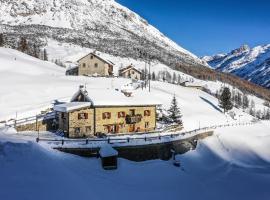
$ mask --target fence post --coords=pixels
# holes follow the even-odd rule
[[[127,141],[129,144],[130,139],[128,136]]]
[[[110,138],[108,138],[108,144],[110,144]]]
[[[62,145],[64,145],[64,139],[62,139]]]
[[[86,144],[88,144],[88,139],[86,139]]]

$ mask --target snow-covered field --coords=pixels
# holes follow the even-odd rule
[[[0,116],[0,120],[7,120],[11,118],[15,118],[19,119],[28,116],[37,115],[40,111],[50,107],[54,100],[69,101],[72,96],[77,90],[79,85],[86,85],[89,93],[98,89],[103,90],[113,90],[131,82],[129,79],[117,78],[99,78],[79,77],[65,76],[65,69],[49,62],[45,62],[11,49],[0,48],[0,82],[1,86],[0,95],[0,105],[1,109]],[[182,110],[183,118],[186,130],[192,129],[205,126],[213,125],[235,121],[221,113],[218,107],[218,103],[217,99],[199,90],[193,89],[156,81],[151,83],[152,88],[151,91],[152,98],[162,103],[164,108],[168,108],[171,102],[172,96],[175,94]],[[215,92],[221,85],[217,82],[202,82]],[[237,114],[236,119],[241,114],[241,121],[250,120],[250,116],[238,110],[234,110]],[[109,97],[104,94],[104,98],[109,99]]]
[[[260,122],[250,126],[245,126],[220,128],[216,130],[214,135],[200,142],[196,150],[177,156],[181,163],[181,168],[174,167],[171,161],[164,161],[156,160],[139,163],[128,161],[123,159],[119,159],[119,169],[115,171],[105,171],[101,168],[99,159],[89,159],[61,153],[35,143],[30,139],[19,134],[15,137],[4,133],[0,129],[0,199],[25,199],[29,200],[34,199],[144,199],[204,199],[211,200],[222,199],[269,200],[270,192],[268,188],[270,184],[270,122]],[[17,118],[35,114],[50,106],[52,101],[56,99],[67,102],[77,90],[80,84],[86,84],[90,97],[92,92],[98,89],[109,90],[122,87],[131,80],[120,78],[103,78],[69,77],[65,76],[65,70],[49,62],[44,62],[13,50],[0,48],[0,120],[5,120],[16,117],[17,112]],[[248,122],[252,120],[251,116],[237,109],[233,109],[236,114],[235,119],[223,114],[218,107],[218,99],[198,90],[160,82],[152,82],[151,92],[152,98],[162,103],[164,108],[168,108],[173,95],[175,94],[182,112],[185,131],[201,127],[236,122]],[[222,84],[215,82],[202,82],[215,91]],[[261,105],[262,101],[255,98],[256,104]],[[104,92],[104,98],[109,99]]]
[[[177,159],[181,161],[181,168],[174,167],[171,161],[164,161],[156,160],[139,163],[119,159],[119,168],[115,171],[105,171],[101,168],[100,161],[94,157],[90,159],[62,153],[42,147],[35,143],[12,139],[0,133],[0,197],[5,200],[24,199],[30,200],[35,199],[45,200],[50,199],[78,199],[82,200],[87,199],[154,199],[158,200],[171,199],[181,199],[186,200],[190,199],[221,200],[238,200],[242,199],[249,200],[268,200],[270,196],[269,186],[270,182],[270,153],[269,148],[270,142],[269,123],[264,122],[253,126],[218,129],[215,135],[200,142],[196,150],[177,156]]]

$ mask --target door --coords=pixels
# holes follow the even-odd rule
[[[129,132],[135,132],[135,124],[130,124],[129,127]]]
[[[115,124],[114,127],[114,133],[119,133],[119,127],[120,125],[119,124]]]

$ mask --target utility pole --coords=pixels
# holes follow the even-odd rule
[[[151,83],[150,85],[151,79],[151,70],[150,72],[151,65],[151,61],[149,56],[149,72],[148,77],[149,81],[148,79],[149,83],[149,94],[151,91]]]

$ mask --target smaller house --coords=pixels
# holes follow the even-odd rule
[[[119,70],[119,74],[121,77],[134,79],[137,80],[141,80],[142,78],[142,72],[134,67],[135,66],[131,65],[129,66]]]
[[[181,83],[180,84],[180,85],[185,87],[197,89],[202,90],[203,88],[203,86],[199,84],[195,84],[188,81],[186,81]]]
[[[107,144],[105,145],[104,145],[100,148],[99,153],[101,160],[101,162],[103,169],[108,170],[117,169],[117,163],[118,153],[111,145]]]

